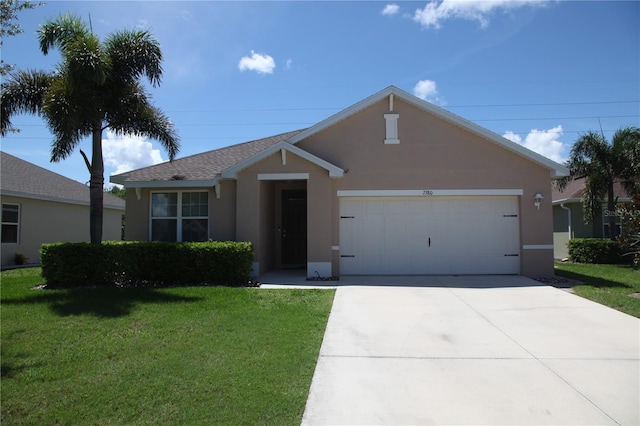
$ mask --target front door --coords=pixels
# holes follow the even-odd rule
[[[307,260],[307,190],[282,190],[281,229],[281,261],[282,267],[288,268],[301,267],[305,267]]]

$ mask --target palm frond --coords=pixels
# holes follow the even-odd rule
[[[169,155],[170,160],[174,159],[180,148],[179,138],[172,122],[161,110],[150,104],[149,97],[141,84],[137,83],[124,86],[122,84],[107,104],[105,120],[109,128],[117,134],[130,134],[147,137],[158,140]]]
[[[615,169],[622,178],[628,180],[635,178],[640,180],[640,129],[633,126],[622,128],[615,132],[612,140],[613,150],[613,156],[615,160]]]
[[[173,161],[180,148],[180,141],[173,123],[160,109],[150,106],[145,114],[141,115],[138,120],[138,124],[133,133],[140,136],[147,136],[160,142],[160,143],[168,154],[170,161]]]
[[[49,128],[55,137],[52,143],[51,161],[57,162],[68,157],[79,143],[82,137],[90,135],[92,128],[92,119],[95,120],[96,114],[95,107],[91,101],[91,92],[80,86],[76,86],[68,78],[59,78],[53,81],[46,95],[42,112]]]
[[[41,25],[37,32],[39,41],[40,49],[46,56],[51,48],[57,48],[63,53],[71,42],[79,38],[86,38],[90,33],[86,25],[80,18],[68,13],[48,21]]]
[[[128,31],[124,30],[112,34],[104,41],[105,49],[111,58],[113,68],[112,79],[130,83],[138,80],[143,76],[147,78],[151,84],[155,87],[160,84],[162,73],[162,55],[159,43],[148,31]]]
[[[609,188],[609,182],[606,176],[595,171],[585,179],[585,189],[582,196],[583,208],[584,208],[585,222],[589,223],[593,223],[599,213],[602,204],[602,200],[606,198]]]
[[[590,163],[594,161],[602,163],[607,161],[611,151],[611,146],[601,134],[591,131],[584,134],[582,134],[574,144],[570,153],[570,162],[575,161],[583,163]]]
[[[5,136],[12,126],[11,119],[13,115],[22,113],[37,114],[41,113],[44,97],[54,77],[50,74],[43,71],[28,70],[26,71],[16,71],[10,75],[8,81],[3,82],[0,89],[0,135]]]
[[[99,85],[103,85],[110,73],[111,67],[111,63],[110,58],[103,50],[99,40],[94,34],[89,35],[69,42],[65,50],[65,65],[67,75],[75,80],[80,84],[87,82]]]

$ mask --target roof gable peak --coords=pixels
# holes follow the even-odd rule
[[[392,85],[356,103],[299,133],[289,140],[290,144],[295,144],[336,124],[386,98],[390,97],[390,109],[393,109],[393,99],[397,98],[409,104],[438,117],[492,142],[549,170],[552,178],[568,176],[569,172],[567,168],[543,156],[501,136],[487,129],[433,104]]]

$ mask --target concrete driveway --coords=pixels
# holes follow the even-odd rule
[[[521,277],[451,277],[346,277],[340,281],[322,345],[302,423],[306,425],[451,425],[636,425],[640,424],[640,320],[558,289]]]

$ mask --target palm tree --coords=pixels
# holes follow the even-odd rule
[[[153,87],[159,86],[162,73],[161,62],[162,56],[159,44],[147,31],[121,31],[110,34],[102,44],[79,18],[68,14],[46,22],[38,31],[40,49],[45,56],[53,47],[60,51],[62,59],[54,72],[34,71],[15,71],[1,87],[0,132],[2,136],[12,129],[11,116],[21,113],[37,114],[43,116],[54,137],[51,153],[51,161],[56,162],[68,157],[84,137],[92,137],[92,161],[80,150],[90,173],[90,234],[92,243],[100,243],[102,238],[103,193],[104,175],[102,148],[102,132],[109,127],[116,135],[130,134],[149,137],[158,140],[173,160],[179,149],[179,139],[171,121],[162,111],[152,105],[141,80],[145,77]]]
[[[603,199],[607,198],[607,209],[611,212],[616,212],[616,199],[614,193],[614,184],[619,182],[631,197],[640,193],[640,128],[630,126],[616,131],[610,144],[603,135],[592,131],[580,136],[571,149],[570,156],[566,164],[570,171],[570,175],[558,181],[558,186],[560,190],[564,189],[570,180],[585,178],[585,190],[583,194],[583,206],[586,221],[593,222],[601,207]],[[616,218],[614,214],[608,215],[610,236],[614,241],[617,236]]]

